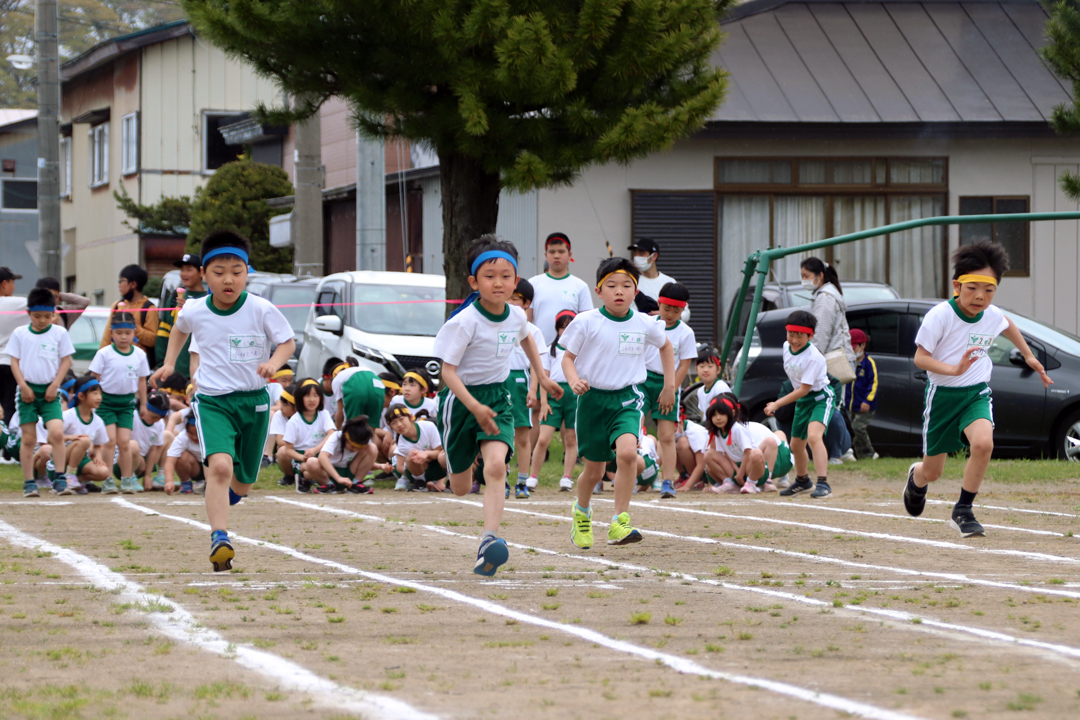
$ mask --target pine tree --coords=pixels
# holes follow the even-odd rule
[[[718,18],[734,0],[283,0],[271,3],[254,0],[184,0],[184,7],[197,30],[211,42],[277,80],[287,94],[304,99],[289,111],[259,107],[262,118],[279,124],[311,116],[328,97],[343,96],[354,105],[358,128],[369,137],[401,136],[434,150],[439,156],[442,191],[444,264],[448,298],[466,295],[465,247],[474,237],[495,230],[500,188],[524,190],[570,183],[586,165],[614,161],[625,163],[663,149],[700,128],[725,96],[725,73],[710,62],[721,38]]]
[[[1060,0],[1046,5],[1050,16],[1046,28],[1046,34],[1050,42],[1040,52],[1057,75],[1071,83],[1073,101],[1070,105],[1063,104],[1054,108],[1050,123],[1056,132],[1063,135],[1074,135],[1080,131],[1080,107],[1077,103],[1080,98],[1080,0]],[[1080,177],[1067,170],[1060,179],[1062,190],[1071,200],[1080,201]]]

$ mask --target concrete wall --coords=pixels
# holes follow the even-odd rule
[[[9,267],[17,274],[23,275],[23,279],[16,281],[15,294],[25,295],[38,279],[37,259],[27,251],[26,243],[38,243],[38,215],[36,211],[0,211],[0,264]],[[12,179],[23,179],[36,180],[37,136],[36,118],[13,124],[0,128],[0,158],[15,160],[15,173],[3,173],[0,177]]]
[[[626,254],[631,234],[631,190],[700,190],[713,188],[715,157],[772,157],[842,156],[849,157],[945,156],[949,158],[948,214],[958,214],[960,195],[1029,195],[1031,210],[1076,210],[1078,206],[1062,197],[1056,179],[1064,168],[1080,169],[1080,154],[1069,139],[996,140],[921,139],[880,141],[870,140],[690,140],[677,143],[673,149],[624,166],[613,164],[588,168],[571,187],[539,191],[537,207],[537,243],[556,229],[567,233],[572,241],[576,262],[570,270],[591,284],[597,264],[606,256],[605,239],[617,254]],[[1033,223],[1031,233],[1031,277],[1005,277],[998,295],[998,303],[1075,333],[1080,329],[1080,293],[1076,279],[1080,272],[1080,226],[1077,222]],[[746,254],[720,248],[720,263],[744,264]],[[948,228],[949,249],[959,245],[957,226]]]

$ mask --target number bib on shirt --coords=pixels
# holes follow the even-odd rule
[[[992,344],[995,336],[991,334],[968,333],[968,337],[966,349],[969,349],[973,347],[978,348],[977,352],[973,354],[974,358],[987,357],[987,350]]]
[[[497,332],[497,344],[496,357],[501,358],[509,357],[513,352],[517,344],[517,334],[513,332]]]
[[[639,356],[644,354],[646,333],[638,332],[619,332],[619,355]]]
[[[38,341],[38,357],[43,359],[50,360],[58,358],[58,346],[56,342],[50,338]]]
[[[265,342],[265,336],[253,335],[229,335],[229,361],[235,363],[244,363],[261,360],[264,356]]]
[[[125,364],[124,377],[129,380],[138,380],[138,364]]]

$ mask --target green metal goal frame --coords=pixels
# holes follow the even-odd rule
[[[736,395],[740,392],[749,356],[750,344],[760,311],[764,286],[773,261],[788,256],[917,228],[929,226],[1011,222],[1030,222],[1080,219],[1080,212],[1021,213],[1002,215],[976,215],[931,217],[897,223],[786,248],[778,247],[754,252],[746,260],[743,279],[729,323],[721,354],[721,366],[726,367],[736,333],[746,294],[755,273],[758,274],[743,343],[732,388]]]

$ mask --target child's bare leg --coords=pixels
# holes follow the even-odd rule
[[[826,427],[823,423],[814,421],[809,423],[807,443],[813,458],[816,475],[820,478],[826,478],[828,471],[828,454],[824,442],[824,438]]]
[[[102,482],[108,478],[110,473],[110,468],[104,464],[95,460],[85,465],[79,479],[83,482]]]
[[[662,478],[673,482],[678,478],[676,445],[675,438],[675,422],[667,420],[657,420],[657,427],[658,445],[662,469]]]
[[[594,487],[604,476],[607,463],[602,461],[591,461],[586,459],[584,463],[584,468],[578,479],[577,484],[578,506],[583,509],[587,510],[590,505]]]
[[[977,493],[980,488],[990,461],[994,445],[993,440],[993,427],[989,420],[979,418],[963,430],[969,442],[970,448],[970,455],[965,467],[962,488],[971,493]]]
[[[119,449],[119,454],[118,463],[120,467],[122,477],[126,478],[133,476],[133,471],[132,454],[130,444],[131,429],[114,426],[114,430],[115,434],[112,438]]]
[[[65,466],[62,471],[67,474],[76,474],[79,463],[86,454],[91,444],[91,440],[85,436],[72,441],[67,447],[67,457]]]
[[[481,452],[484,462],[485,492],[484,497],[484,530],[492,532],[497,534],[503,513],[505,501],[504,493],[506,474],[506,444],[499,441],[486,441],[481,444]]]
[[[929,483],[934,482],[939,479],[943,471],[947,456],[945,453],[933,456],[924,456],[923,460],[915,465],[913,477],[914,485],[920,488],[926,487]]]
[[[180,477],[181,483],[190,481],[194,478],[198,476],[200,462],[189,451],[184,451],[176,464],[176,474]]]
[[[678,460],[677,465],[679,470],[692,475],[697,465],[697,457],[691,448],[688,439],[683,436],[676,444],[677,456]],[[678,491],[688,491],[692,489],[691,484],[689,480],[674,488]]]
[[[364,480],[373,468],[376,462],[378,454],[378,450],[374,443],[369,443],[365,448],[359,451],[356,456],[350,464],[350,468],[354,476],[355,482],[363,484]]]
[[[116,455],[115,451],[117,447],[117,441],[116,434],[117,426],[114,424],[106,426],[106,430],[108,435],[108,442],[102,446],[101,455],[102,459],[108,464],[112,464]],[[121,465],[121,477],[127,477],[123,472],[123,468]]]
[[[516,427],[514,431],[514,436],[515,452],[517,456],[518,470],[519,477],[528,477],[530,470],[530,463],[531,457],[529,439],[531,427]]]
[[[153,471],[154,467],[163,461],[167,445],[152,446],[145,459],[145,486],[147,490],[152,489],[153,485],[152,481]]]
[[[320,465],[317,457],[310,457],[305,459],[301,465],[303,475],[305,479],[322,484],[326,483],[329,479],[329,475]]]
[[[34,479],[34,459],[36,439],[36,423],[21,424],[20,464],[23,470],[24,480],[27,481]]]
[[[290,458],[284,446],[279,446],[276,452],[276,461],[284,476],[290,476],[294,474]]]
[[[809,458],[807,450],[807,439],[801,438],[793,437],[790,443],[794,467],[797,477],[807,477],[809,468]]]
[[[637,452],[637,436],[626,432],[615,440],[615,446],[617,469],[614,483],[615,503],[615,514],[628,511],[635,483],[635,478],[637,467],[637,461],[640,457]]]
[[[35,477],[45,477],[46,470],[48,461],[51,460],[52,446],[47,443],[37,448],[34,452],[33,459],[33,471]]]
[[[745,453],[743,460],[743,466],[745,469],[747,482],[756,483],[765,473],[766,463],[765,456],[759,448],[752,448]]]
[[[53,419],[44,424],[48,433],[48,443],[51,447],[51,456],[53,461],[53,465],[56,473],[62,473],[65,462],[65,448],[63,436],[63,420],[59,419]]]
[[[554,427],[547,425],[542,425],[539,430],[539,435],[532,454],[531,473],[532,477],[538,477],[544,463],[544,459],[553,437],[555,431]]]
[[[736,470],[734,463],[723,453],[711,449],[706,451],[704,461],[706,466],[706,470],[712,478],[718,481],[727,478],[731,477],[735,474]]]
[[[233,475],[233,460],[231,454],[218,452],[209,456],[205,471],[206,476],[205,501],[209,523],[212,531],[227,530],[230,503],[229,490]]]
[[[571,477],[577,458],[578,447],[577,444],[576,431],[571,428],[565,428],[562,433],[562,437],[564,450],[564,477]]]
[[[471,466],[469,469],[463,472],[450,474],[449,476],[450,486],[453,494],[460,497],[470,493],[472,485],[472,479],[473,471]]]
[[[764,457],[764,461],[768,469],[771,470],[775,468],[776,459],[778,454],[779,447],[776,436],[769,436],[760,444],[759,449]]]

